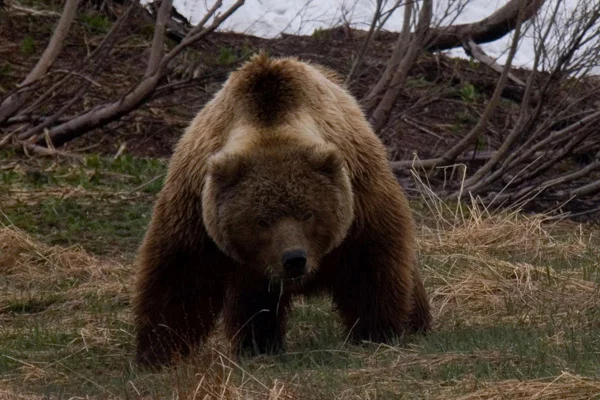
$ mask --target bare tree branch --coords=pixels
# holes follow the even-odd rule
[[[369,117],[370,123],[375,131],[381,130],[386,124],[392,109],[404,85],[405,80],[420,51],[423,47],[427,39],[432,16],[433,5],[431,0],[424,0],[422,7],[419,13],[419,18],[415,34],[407,50],[394,73],[392,78],[376,108]],[[400,53],[403,47],[397,46],[394,51]]]
[[[53,127],[48,130],[48,135],[54,145],[59,145],[89,130],[115,120],[128,113],[137,107],[150,96],[162,77],[168,64],[172,60],[188,46],[198,41],[213,31],[236,10],[244,4],[244,0],[239,0],[235,3],[221,15],[216,16],[211,24],[207,27],[203,26],[223,2],[219,0],[207,14],[200,24],[190,31],[182,41],[170,51],[162,57],[154,74],[145,76],[138,85],[120,99],[114,102],[93,109],[74,118],[69,121]],[[164,29],[162,33],[156,29],[155,35],[164,35]],[[43,144],[43,138],[38,138],[38,143]],[[160,39],[152,40],[155,43]],[[150,57],[154,57],[154,52]]]
[[[170,16],[170,12],[172,8],[172,0],[161,0],[161,4],[157,15],[151,51],[146,71],[144,75],[146,77],[150,76],[156,73],[160,64],[160,62],[163,57],[163,50],[167,18]]]
[[[470,38],[465,42],[463,43],[463,47],[468,55],[486,65],[498,73],[502,73],[503,67],[496,62],[493,58],[489,56]],[[517,84],[524,87],[527,85],[525,83],[510,72],[508,74],[508,78]]]
[[[505,86],[512,63],[513,58],[517,50],[520,37],[521,20],[519,20],[514,31],[514,36],[505,66],[499,79],[493,94],[483,114],[477,123],[469,133],[441,157],[443,163],[451,162],[457,156],[475,141],[484,130],[488,123],[500,100],[502,92]]]
[[[170,61],[178,55],[188,46],[196,42],[215,30],[221,25],[221,23],[231,16],[236,10],[244,4],[245,0],[238,0],[228,9],[222,14],[217,15],[209,26],[205,27],[206,22],[216,13],[217,9],[221,7],[222,3],[222,0],[218,0],[214,5],[207,13],[197,26],[188,33],[184,39],[163,58],[160,68],[164,68]]]
[[[405,6],[403,18],[403,25],[402,30],[396,41],[391,55],[386,64],[386,67],[378,81],[368,94],[363,98],[361,102],[366,113],[370,114],[380,100],[382,96],[392,79],[396,70],[401,62],[406,49],[409,45],[411,18],[413,13],[414,3],[410,0]]]
[[[101,66],[106,62],[108,57],[105,57],[110,50],[117,38],[117,36],[121,29],[128,20],[134,10],[138,4],[132,1],[129,5],[116,21],[97,47],[76,67],[67,73],[49,88],[33,102],[25,108],[18,111],[17,115],[21,116],[29,114],[33,112],[44,104],[54,96],[58,91],[62,87],[69,85],[73,76],[84,72],[91,67],[96,71],[99,71]],[[23,133],[18,136],[21,140],[30,138]]]
[[[522,131],[526,123],[528,116],[527,109],[529,106],[533,90],[533,84],[534,80],[537,75],[537,69],[540,59],[540,54],[541,44],[538,44],[538,51],[535,52],[532,71],[529,75],[526,85],[525,93],[521,102],[519,117],[514,127],[497,152],[472,176],[465,181],[464,186],[464,190],[469,191],[475,191],[486,183],[480,180],[495,166],[503,159],[508,151]],[[549,26],[544,35],[545,39],[550,31]],[[458,191],[452,196],[459,196]]]
[[[595,181],[570,191],[570,196],[574,197],[577,196],[584,196],[594,194],[600,192],[600,180],[596,180],[598,181]]]
[[[358,53],[346,78],[344,83],[348,85],[351,81],[358,68],[361,67],[365,54],[371,42],[375,29],[378,20],[380,19],[382,10],[383,0],[376,0],[376,6],[375,12],[373,16],[369,30]]]
[[[26,77],[20,86],[31,84],[41,78],[49,69],[60,52],[69,31],[80,0],[66,0],[65,5],[57,26],[54,31],[53,35],[38,62]],[[9,97],[0,104],[0,124],[14,114],[27,100],[29,96],[23,92]]]
[[[466,135],[443,155],[439,158],[415,162],[421,168],[432,168],[441,165],[447,165],[451,163],[473,143],[479,137],[486,127],[501,98],[501,94],[505,86],[512,61],[517,49],[520,37],[520,33],[521,23],[519,22],[515,29],[514,36],[508,56],[506,64],[496,86],[493,94],[483,114],[471,131]],[[391,167],[400,168],[404,168],[409,161],[401,163],[394,163]]]

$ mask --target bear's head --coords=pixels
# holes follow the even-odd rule
[[[243,153],[220,153],[210,159],[203,194],[203,218],[208,234],[223,252],[238,262],[250,266],[268,278],[285,282],[298,280],[313,273],[317,269],[321,259],[344,240],[354,219],[352,190],[349,177],[342,158],[336,149],[325,145],[315,145],[310,147],[294,146],[259,147]]]

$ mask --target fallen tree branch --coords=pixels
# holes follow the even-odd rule
[[[19,86],[28,85],[38,80],[45,75],[54,62],[61,50],[74,18],[80,0],[66,0],[65,5],[57,26],[48,44],[38,62]],[[0,104],[0,125],[11,116],[27,101],[29,95],[25,93],[20,93],[9,97]]]
[[[56,82],[41,95],[31,104],[24,109],[19,111],[16,115],[21,116],[26,115],[31,113],[51,99],[59,90],[62,86],[68,86],[72,77],[80,75],[92,66],[96,72],[100,70],[100,66],[105,63],[108,58],[107,54],[111,49],[117,39],[118,34],[136,7],[136,3],[132,1],[128,8],[120,16],[96,48],[77,66],[73,70],[69,71],[60,79]],[[22,134],[19,137],[20,140],[28,139],[29,137]]]
[[[146,74],[136,87],[117,101],[103,105],[82,114],[65,123],[53,127],[48,130],[48,135],[53,144],[58,146],[92,129],[117,119],[135,109],[150,96],[163,76],[169,63],[188,46],[196,42],[215,30],[218,26],[236,10],[244,4],[244,0],[239,0],[222,14],[216,16],[210,26],[204,26],[222,4],[222,0],[218,0],[195,28],[191,30],[185,38],[170,51],[160,58],[160,62],[156,65],[157,52],[162,52],[162,46],[153,46],[150,58],[155,66],[153,67],[154,73],[150,75]],[[167,11],[158,14],[162,17],[168,16],[172,1],[168,0],[161,4]],[[164,35],[164,30],[155,29],[155,35]],[[43,145],[44,139],[38,136],[37,143]],[[164,39],[153,39],[153,43],[157,43]]]
[[[407,124],[421,131],[438,139],[445,142],[447,140],[436,133],[425,127],[415,121],[412,120],[407,117],[403,117],[402,120]]]
[[[494,59],[486,54],[481,47],[474,42],[472,38],[468,38],[462,45],[467,55],[468,55],[486,65],[498,73],[502,73],[503,67],[497,63]],[[508,78],[518,85],[525,87],[526,85],[525,83],[509,71]]]
[[[594,194],[600,192],[600,179],[595,181],[577,188],[570,191],[570,195],[574,197],[577,196],[584,196]]]
[[[460,46],[469,39],[473,40],[476,44],[491,42],[496,40],[504,36],[515,29],[519,23],[528,19],[535,15],[545,2],[545,0],[510,0],[502,7],[489,16],[479,21],[466,24],[461,24],[432,28],[431,33],[432,39],[427,43],[426,50],[433,51],[438,51],[451,49]]]
[[[18,14],[24,15],[45,16],[59,16],[62,14],[52,11],[42,10],[38,10],[33,8],[27,7],[11,2],[9,6],[11,10],[16,10]]]
[[[20,141],[15,142],[8,147],[16,151],[21,151],[28,155],[29,155],[29,152],[33,153],[37,155],[54,157],[59,156],[70,158],[73,158],[79,160],[83,159],[83,156],[73,153],[57,150],[53,148],[41,146],[34,143]]]

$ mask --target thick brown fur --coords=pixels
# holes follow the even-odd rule
[[[221,313],[228,335],[241,351],[263,352],[280,350],[284,344],[286,317],[293,293],[330,293],[350,336],[356,340],[389,341],[408,332],[424,332],[430,329],[431,317],[426,293],[416,265],[413,221],[408,203],[389,166],[384,146],[372,131],[358,105],[330,71],[291,58],[273,59],[259,54],[230,76],[222,89],[195,118],[176,147],[163,190],[159,195],[151,222],[139,252],[139,270],[135,301],[135,320],[137,332],[137,360],[142,364],[155,366],[172,363],[178,357],[184,356],[207,337]],[[307,250],[307,273],[299,280],[285,280],[285,272],[277,262],[284,250],[298,247]]]

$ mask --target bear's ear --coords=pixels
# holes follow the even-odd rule
[[[342,171],[343,165],[343,160],[337,149],[329,147],[318,147],[310,157],[310,161],[314,168],[320,173],[329,177],[333,177]]]
[[[245,159],[241,156],[232,154],[219,154],[210,158],[208,164],[208,173],[214,181],[216,183],[223,185],[235,184],[243,175],[246,165]]]

